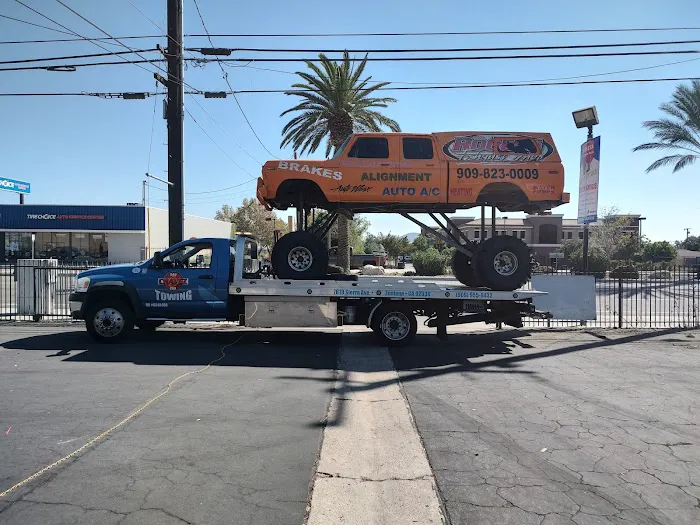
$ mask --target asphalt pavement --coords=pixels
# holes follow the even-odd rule
[[[316,459],[335,366],[340,335],[298,332],[285,334],[217,331],[164,330],[155,334],[139,334],[125,345],[99,346],[86,339],[83,326],[57,327],[18,324],[0,327],[0,417],[3,427],[0,436],[0,492],[73,451],[118,422],[166,389],[167,384],[185,373],[203,370],[180,379],[171,389],[132,420],[82,452],[0,499],[0,521],[4,524],[155,524],[186,523],[209,524],[301,524],[306,512],[309,482]],[[226,355],[209,369],[201,370],[209,363],[221,357],[222,348]]]
[[[631,331],[572,329],[497,330],[485,325],[450,330],[449,341],[438,344],[433,333],[421,326],[414,344],[400,350],[377,347],[371,333],[358,327],[321,331],[254,331],[229,326],[189,328],[170,325],[152,334],[138,333],[129,341],[115,346],[93,344],[80,324],[4,323],[0,325],[0,518],[3,524],[296,524],[366,524],[445,523],[453,525],[583,525],[594,524],[697,525],[700,521],[700,364],[700,332],[683,330]]]

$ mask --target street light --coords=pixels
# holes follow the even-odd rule
[[[573,119],[577,128],[587,128],[588,130],[587,140],[593,140],[593,126],[599,124],[599,121],[595,105],[590,107],[572,112]],[[583,259],[584,273],[588,272],[589,231],[589,226],[587,222],[584,225],[583,254]]]
[[[597,107],[593,106],[572,112],[574,121],[577,128],[588,128],[588,138],[589,140],[593,138],[593,134],[592,130],[593,126],[599,124],[599,121],[596,108]]]
[[[640,243],[642,239],[642,221],[646,220],[648,218],[644,217],[639,217],[638,220],[638,236]]]

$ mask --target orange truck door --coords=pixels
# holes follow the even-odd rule
[[[400,175],[402,180],[399,187],[404,187],[397,196],[397,202],[433,203],[440,202],[445,199],[444,195],[446,190],[444,172],[441,168],[441,158],[436,150],[436,145],[431,135],[406,135],[400,136],[400,144],[399,144],[401,163]]]

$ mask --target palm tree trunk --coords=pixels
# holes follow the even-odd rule
[[[342,214],[338,216],[337,223],[338,237],[337,260],[337,265],[341,267],[345,273],[349,273],[350,268],[349,245],[349,228],[350,224],[348,219]]]

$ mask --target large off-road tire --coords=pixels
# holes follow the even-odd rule
[[[521,240],[511,236],[496,236],[486,240],[480,244],[473,261],[476,275],[486,287],[495,290],[508,291],[518,289],[530,280],[532,271],[531,254],[529,247]]]
[[[380,306],[374,314],[372,322],[372,329],[381,339],[384,345],[394,347],[409,344],[415,336],[417,331],[417,321],[416,317],[410,308],[398,302],[391,301]]]
[[[470,287],[480,287],[484,285],[476,276],[472,262],[472,258],[457,250],[456,249],[452,257],[451,266],[453,275],[464,285]]]
[[[271,257],[272,267],[277,277],[281,279],[313,279],[325,277],[328,264],[328,255],[327,250],[322,241],[308,232],[300,231],[289,233],[280,238],[274,246]]]
[[[87,308],[85,319],[87,331],[95,341],[102,343],[116,343],[122,340],[131,333],[134,327],[134,315],[130,306],[122,300],[118,299],[105,298],[97,300]]]

